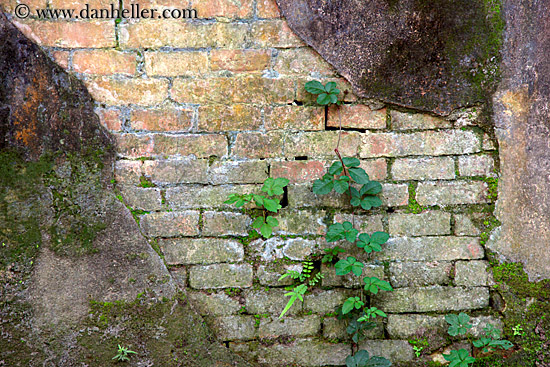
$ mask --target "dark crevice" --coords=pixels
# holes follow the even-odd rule
[[[284,187],[283,190],[284,190],[283,195],[283,196],[280,203],[282,208],[284,208],[288,207],[288,187]]]
[[[355,131],[357,132],[364,133],[368,131],[367,129],[349,128],[344,128],[344,126],[341,130],[344,131]],[[333,126],[327,126],[327,123],[325,126],[325,130],[328,131],[336,131],[340,130],[340,126],[331,127]]]
[[[308,159],[308,157],[306,156],[296,156],[294,159],[297,161],[303,161]]]

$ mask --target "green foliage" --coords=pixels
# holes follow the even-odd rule
[[[253,228],[258,229],[261,234],[264,238],[270,238],[272,234],[273,228],[278,226],[279,224],[278,220],[274,218],[271,216],[267,216],[267,218],[261,217],[257,217],[254,221],[252,225]]]
[[[364,316],[361,317],[357,320],[360,322],[367,321],[371,319],[375,319],[377,316],[386,317],[387,317],[387,314],[381,310],[375,307],[370,307],[369,309],[365,308],[364,311]]]
[[[377,326],[374,322],[360,322],[358,317],[353,317],[347,327],[346,330],[347,333],[352,336],[352,340],[354,343],[358,343],[366,338],[366,331],[373,329]]]
[[[473,328],[469,321],[470,319],[468,315],[464,313],[460,313],[458,316],[454,314],[449,314],[445,316],[445,320],[449,325],[448,332],[450,336],[465,335],[469,329]]]
[[[382,248],[381,245],[387,242],[389,238],[389,234],[385,232],[374,232],[370,237],[367,233],[362,233],[358,236],[358,240],[356,244],[358,248],[363,248],[366,253],[376,252],[380,252]]]
[[[305,88],[307,92],[318,95],[317,100],[317,104],[322,105],[339,104],[338,100],[338,96],[340,92],[335,82],[329,82],[325,85],[324,85],[318,81],[310,81],[305,84]]]
[[[481,350],[485,353],[501,348],[505,350],[510,349],[514,344],[507,340],[501,340],[501,333],[499,329],[495,328],[492,324],[488,324],[484,329],[484,335],[478,340],[473,341],[473,345],[478,348],[484,348]]]
[[[364,289],[369,292],[373,294],[377,294],[379,290],[388,291],[394,290],[393,289],[389,283],[376,277],[366,277],[362,279],[365,284]]]
[[[343,223],[335,223],[331,225],[328,229],[326,236],[327,242],[334,242],[339,241],[344,239],[350,242],[355,242],[358,232],[353,226],[351,222],[347,221]]]
[[[112,359],[118,362],[123,361],[129,361],[130,359],[128,355],[131,354],[137,354],[137,352],[130,350],[124,347],[122,347],[119,343],[117,353]]]
[[[351,272],[357,276],[361,276],[364,264],[356,260],[356,258],[350,256],[345,259],[339,260],[335,265],[335,269],[336,275],[345,275]]]
[[[359,297],[349,297],[344,303],[342,307],[342,314],[346,314],[355,309],[360,309],[366,304],[362,301],[361,301]]]
[[[322,263],[327,263],[327,265],[331,264],[333,262],[334,258],[338,256],[339,253],[343,253],[346,251],[338,246],[333,247],[335,248],[327,248],[323,250],[327,253],[323,256],[322,261]]]
[[[475,358],[469,356],[469,352],[464,349],[457,350],[459,351],[453,350],[448,354],[443,354],[445,360],[450,361],[449,367],[467,367],[474,362],[475,362]]]
[[[140,183],[137,185],[140,186],[138,187],[149,188],[157,186],[150,180],[144,176],[140,176]]]
[[[384,358],[375,356],[371,358],[366,350],[359,350],[356,354],[352,356],[348,356],[346,359],[346,367],[391,367],[391,362]]]
[[[290,309],[296,300],[298,299],[303,302],[303,295],[306,293],[307,289],[307,285],[303,284],[300,284],[291,291],[285,294],[284,297],[289,296],[291,297],[287,304],[278,318],[282,318],[286,312]]]

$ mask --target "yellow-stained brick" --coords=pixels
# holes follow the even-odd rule
[[[87,80],[85,82],[94,99],[98,101],[111,105],[123,105],[132,104],[144,106],[150,106],[158,104],[165,100],[168,94],[168,80],[162,79],[146,79],[140,78],[138,79],[124,78],[95,77]]]
[[[109,130],[116,131],[120,131],[122,126],[122,119],[120,110],[105,109],[101,108],[97,108],[95,111],[98,116],[99,116],[101,124]]]
[[[104,75],[121,74],[130,75],[134,75],[136,71],[136,54],[120,52],[115,50],[83,50],[79,51],[75,51],[73,55],[73,67],[74,71],[81,73]]]
[[[193,111],[188,109],[163,108],[165,109],[135,109],[131,111],[130,122],[131,128],[137,130],[160,131],[189,131],[192,126]]]
[[[206,52],[202,51],[195,52],[145,52],[145,69],[148,76],[178,76],[200,74],[205,73],[208,69],[208,56]]]
[[[317,73],[326,76],[332,76],[337,75],[336,70],[321,57],[317,52],[310,48],[294,48],[296,49],[280,50],[275,62],[274,70],[282,74],[298,74],[309,75],[312,73]]]
[[[114,20],[96,21],[47,21],[27,20],[23,22],[19,21],[14,21],[15,25],[29,38],[42,46],[73,48],[92,48],[115,47],[115,31]]]
[[[323,107],[295,106],[279,106],[275,107],[268,107],[265,111],[265,126],[266,130],[286,129],[299,130],[324,130],[324,118],[325,116]]]
[[[297,47],[303,47],[307,45],[296,35],[292,31],[284,20],[275,19],[273,20],[267,20],[254,22],[251,27],[251,42],[257,47],[265,48],[266,47],[286,48]]]
[[[226,70],[237,72],[250,71],[256,71],[263,70],[268,67],[271,59],[271,52],[267,50],[247,49],[249,50],[213,50],[211,53],[211,68],[213,71]]]
[[[1,0],[0,5],[4,7],[4,10],[8,13],[13,13],[15,9],[18,5],[23,4],[28,6],[31,12],[35,13],[36,9],[42,9],[46,8],[48,0]]]
[[[227,48],[235,48],[244,47],[248,30],[248,25],[239,23],[200,23],[188,21],[181,19],[177,20],[164,19],[160,20],[153,20],[131,21],[120,26],[120,45],[124,48],[156,48],[165,47],[188,48],[220,47]]]
[[[55,9],[75,9],[79,11],[86,8],[86,5],[89,5],[89,9],[110,9],[110,5],[114,4],[115,9],[119,9],[119,2],[115,0],[87,0],[84,2],[80,0],[49,0],[50,8]]]
[[[236,18],[251,18],[253,11],[253,0],[192,0],[191,4],[191,8],[196,9],[199,18],[211,18],[215,17]]]
[[[256,103],[260,104],[275,103],[291,103],[294,99],[294,81],[290,79],[276,79],[264,78],[259,75],[244,75],[246,76],[232,77],[228,78],[222,77],[203,79],[174,79],[171,95],[177,102],[184,103]]]
[[[281,15],[278,7],[275,0],[257,0],[257,14],[259,18],[280,18]]]
[[[201,106],[199,109],[199,130],[206,131],[230,131],[257,130],[261,124],[261,107],[255,105],[237,104],[232,106],[219,105]]]
[[[188,5],[190,4],[189,0],[128,0],[124,2],[125,8],[131,9],[131,5],[139,5],[140,9],[155,9],[160,12],[166,9],[188,9],[193,8]]]
[[[357,105],[343,105],[338,108],[334,107],[329,107],[328,114],[327,126],[332,127],[339,127],[341,120],[342,127],[346,128],[367,129],[386,129],[386,109],[376,110],[371,110],[368,106],[359,104]]]

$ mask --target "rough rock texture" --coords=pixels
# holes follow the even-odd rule
[[[375,98],[402,105],[447,115],[451,110],[485,100],[493,88],[498,71],[498,52],[501,41],[502,22],[499,1],[465,0],[440,0],[434,1],[412,0],[397,1],[393,0],[343,1],[302,0],[277,0],[278,5],[293,31],[297,34],[338,70],[353,85],[355,93],[363,97]]]
[[[132,358],[134,365],[177,365],[193,366],[216,365],[222,366],[249,365],[211,340],[211,336],[200,318],[177,292],[176,284],[159,256],[142,235],[130,212],[116,197],[111,182],[114,159],[114,141],[93,112],[93,101],[82,83],[56,65],[35,45],[28,40],[0,13],[0,173],[0,280],[3,286],[0,292],[0,366],[104,366],[111,362],[119,343],[138,351]]]
[[[502,222],[501,231],[496,233],[489,245],[492,249],[510,260],[523,262],[531,280],[550,278],[550,196],[550,148],[548,137],[550,133],[550,61],[548,57],[550,50],[550,1],[533,2],[517,0],[510,0],[505,3],[507,29],[503,63],[503,80],[494,98],[496,133],[500,145],[501,177],[499,184],[499,198],[497,208],[497,218]]]

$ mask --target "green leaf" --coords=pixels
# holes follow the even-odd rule
[[[305,90],[310,93],[313,94],[320,94],[325,92],[326,90],[324,85],[318,81],[314,80],[315,81],[310,81],[306,83],[305,84]]]
[[[317,98],[317,103],[320,105],[328,105],[330,102],[331,104],[331,99],[330,95],[326,93],[321,93]]]
[[[346,259],[342,259],[338,261],[335,265],[335,269],[336,275],[345,275],[351,272],[358,276],[360,276],[362,272],[362,268],[365,266],[360,262],[358,262],[355,258],[350,256]]]
[[[334,89],[335,91],[336,89],[337,84],[334,82],[329,82],[324,86],[324,90],[328,93],[333,93]]]
[[[469,322],[470,317],[466,314],[461,312],[458,316],[453,314],[449,314],[445,316],[446,322],[450,325],[448,331],[449,335],[453,336],[462,335],[466,334],[468,329],[472,328],[472,326]]]
[[[252,224],[252,227],[256,229],[259,229],[265,222],[263,217],[257,217]]]
[[[265,223],[261,226],[260,231],[260,232],[264,238],[270,238],[272,233],[272,228],[273,227],[266,223]]]
[[[373,294],[377,294],[379,290],[388,291],[394,290],[393,289],[389,283],[376,277],[366,277],[362,279],[365,284],[364,289],[372,293]]]
[[[267,198],[263,200],[263,205],[265,208],[267,210],[271,212],[276,212],[283,207],[280,204],[278,199],[267,199]]]
[[[339,193],[341,194],[347,191],[349,187],[349,179],[347,176],[343,176],[340,178],[335,180],[334,183],[334,190]]]
[[[369,181],[361,188],[360,193],[362,195],[375,195],[381,192],[382,190],[382,186],[379,182],[375,181]]]
[[[265,180],[261,190],[267,193],[269,196],[280,195],[284,193],[283,187],[287,186],[289,182],[289,180],[285,178],[278,178],[274,179],[270,177]]]
[[[391,367],[391,362],[385,358],[376,356],[370,357],[368,352],[365,350],[359,350],[356,354],[352,356],[348,356],[346,359],[346,367]]]
[[[344,239],[345,235],[345,231],[343,225],[340,223],[335,223],[331,225],[330,225],[328,230],[327,231],[326,238],[327,242],[335,242]]]
[[[358,158],[352,157],[346,157],[342,159],[342,160],[345,166],[349,168],[356,167],[360,166],[360,162]]]
[[[254,200],[257,206],[262,206],[265,198],[264,196],[255,194],[256,195],[253,195]]]
[[[328,171],[329,174],[332,175],[338,175],[342,173],[343,169],[341,162],[337,161],[336,160],[330,167]]]
[[[361,200],[361,207],[365,210],[369,210],[374,207],[378,207],[382,205],[382,203],[381,199],[375,196],[367,196]]]
[[[332,190],[334,186],[334,182],[332,178],[328,178],[324,177],[322,179],[318,179],[314,181],[313,188],[313,193],[317,195],[324,195],[329,194]]]
[[[370,183],[368,174],[364,171],[364,169],[357,167],[352,167],[354,168],[349,168],[348,172],[352,180],[360,184],[366,184]]]
[[[370,242],[371,244],[375,244],[380,245],[386,243],[389,239],[389,234],[385,232],[383,232],[377,231],[372,234]]]
[[[233,204],[239,200],[239,196],[236,194],[231,194],[230,196],[229,194],[228,200],[224,201],[225,204]]]
[[[338,98],[337,95],[333,94],[329,94],[330,99],[330,103],[335,104],[338,102]]]
[[[267,224],[268,224],[273,227],[275,227],[279,225],[279,223],[277,219],[272,217],[273,216],[268,216],[266,219]]]
[[[352,197],[350,201],[350,204],[355,207],[359,206],[361,204],[361,200],[360,199],[356,197]]]
[[[292,291],[285,294],[284,296],[289,296],[291,297],[279,317],[280,318],[282,318],[285,313],[289,310],[296,300],[297,299],[301,299],[299,300],[303,301],[303,295],[307,290],[307,286],[303,284],[301,284],[293,289]]]

